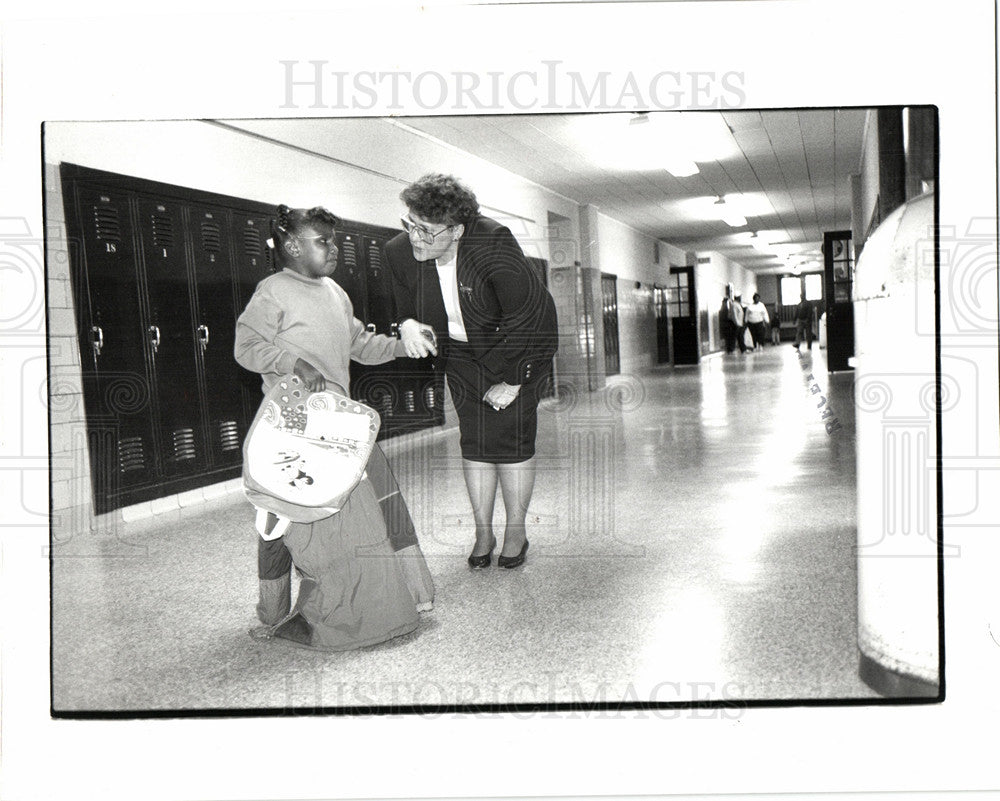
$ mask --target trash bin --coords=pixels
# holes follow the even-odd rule
[[[939,602],[936,459],[937,387],[933,315],[934,309],[934,198],[931,193],[911,200],[888,216],[865,243],[856,267],[854,308],[855,340],[855,397],[857,424],[858,548],[857,552],[859,672],[863,680],[881,694],[894,697],[937,697],[939,689]]]

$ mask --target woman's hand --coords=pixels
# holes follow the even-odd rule
[[[312,392],[316,392],[323,391],[326,386],[325,378],[312,364],[298,357],[293,368],[293,373],[300,378],[307,389]]]
[[[485,394],[483,398],[484,402],[490,405],[497,411],[504,409],[512,403],[517,398],[521,385],[511,385],[504,382],[500,382],[490,387]]]
[[[399,334],[404,346],[407,356],[411,358],[423,358],[429,355],[437,355],[436,338],[432,327],[411,318],[402,322],[399,327]]]

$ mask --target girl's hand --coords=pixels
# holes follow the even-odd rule
[[[300,378],[307,389],[312,392],[324,391],[326,385],[324,377],[315,367],[305,360],[298,358],[295,363],[293,370],[294,374]]]

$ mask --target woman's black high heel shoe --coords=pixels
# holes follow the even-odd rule
[[[490,550],[487,553],[480,556],[476,556],[470,555],[467,561],[471,568],[476,569],[488,568],[491,564],[493,551],[496,545],[496,539],[494,536]]]
[[[510,557],[499,555],[497,561],[498,567],[510,569],[515,568],[523,564],[526,559],[526,553],[529,543],[526,539],[518,555]]]

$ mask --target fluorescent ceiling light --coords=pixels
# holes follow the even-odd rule
[[[747,224],[746,218],[737,210],[728,204],[724,198],[720,197],[713,204],[719,219],[725,222],[732,227],[741,227]]]
[[[700,170],[695,162],[681,158],[668,157],[664,162],[664,168],[675,177],[679,178],[688,177],[692,175],[698,174]]]
[[[686,112],[652,112],[635,114],[613,113],[566,115],[566,129],[580,153],[606,169],[628,171],[647,172],[665,169],[677,177],[684,177],[698,173],[696,162],[721,160],[739,156],[741,152],[721,115]]]
[[[770,201],[764,193],[759,193],[733,193],[724,196],[724,200],[729,207],[734,209],[744,216],[755,217],[766,217],[776,213]]]

